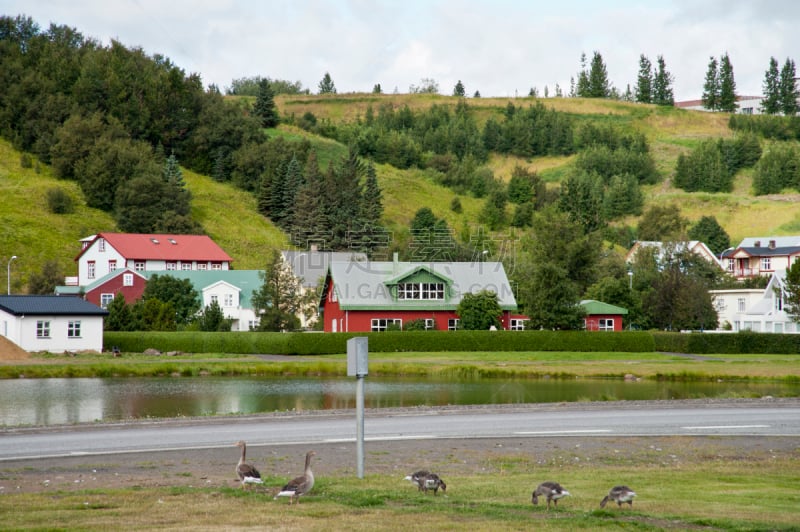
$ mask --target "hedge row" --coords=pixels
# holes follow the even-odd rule
[[[759,333],[747,331],[734,333],[666,333],[656,332],[652,333],[655,341],[655,350],[661,352],[672,352],[700,354],[800,354],[800,335],[794,334]]]
[[[405,331],[373,333],[274,333],[240,332],[221,333],[207,332],[106,332],[104,336],[105,350],[116,347],[125,352],[142,352],[149,348],[165,352],[251,354],[296,354],[305,355],[346,353],[348,339],[357,336],[368,336],[369,352],[509,351],[630,352],[651,352],[655,350],[655,343],[651,334],[646,332],[624,332],[611,334],[577,331]]]

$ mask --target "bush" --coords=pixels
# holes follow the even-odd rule
[[[54,214],[68,214],[74,212],[74,202],[71,196],[67,192],[60,188],[49,188],[46,193],[46,197],[49,211]]]

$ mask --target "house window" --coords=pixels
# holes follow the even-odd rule
[[[252,331],[257,329],[259,325],[259,321],[257,320],[249,320],[248,323],[248,328],[251,332]]]
[[[127,274],[123,274],[123,286],[133,286],[133,274],[129,273],[125,273]]]
[[[116,260],[109,260],[108,263],[108,271],[111,272],[115,271],[117,269],[116,266]]]
[[[207,264],[205,263],[198,263],[197,265],[197,269],[200,270],[207,270]]]
[[[435,329],[435,320],[431,318],[427,318],[426,320],[425,318],[425,330],[431,330]]]
[[[212,304],[214,303],[219,304],[218,301],[218,295],[214,294],[213,293],[210,297],[210,300]]]
[[[519,319],[511,319],[510,322],[510,330],[525,330],[525,324],[527,320]]]
[[[726,308],[726,303],[724,298],[720,298],[715,300],[715,306],[717,311],[720,312],[725,310]]]
[[[598,331],[614,331],[614,318],[602,318],[598,320]]]
[[[81,320],[76,320],[74,321],[68,321],[68,327],[67,334],[68,338],[81,338]]]
[[[459,324],[460,320],[458,319],[449,319],[448,322],[448,330],[451,331],[457,330],[459,328]]]
[[[38,320],[36,326],[36,334],[37,338],[50,338],[50,322],[43,320]]]
[[[776,292],[775,299],[775,310],[778,311],[782,311],[783,309],[783,296],[781,292]]]
[[[211,269],[214,270],[221,270],[222,268],[222,264],[217,262],[211,264]]]
[[[106,250],[106,243],[104,239],[102,238],[101,237],[98,241],[98,251],[101,252],[105,252]]]
[[[738,298],[737,301],[737,306],[738,312],[744,312],[746,309],[746,303],[745,298]]]
[[[234,305],[234,301],[233,294],[225,294],[224,297],[224,306],[229,307],[233,307]]]
[[[371,320],[371,332],[380,332],[385,331],[391,325],[396,325],[402,327],[402,319],[392,319],[378,318]]]
[[[735,261],[732,259],[726,259],[727,261],[727,271],[732,272],[734,271]]]
[[[145,271],[145,262],[143,261],[134,261],[134,270],[138,272]]]
[[[108,305],[112,302],[114,298],[114,294],[108,293],[103,293],[100,297],[100,306],[103,308],[107,308]]]
[[[87,266],[88,271],[87,275],[89,279],[94,279],[96,275],[96,266],[95,261],[88,261]]]
[[[770,270],[771,268],[771,258],[769,257],[762,257],[761,260],[761,269],[764,270]]]
[[[398,299],[407,300],[444,300],[444,283],[399,283],[397,289]]]
[[[191,270],[192,266],[193,265],[189,262],[182,262],[181,265],[181,269],[185,271],[187,271]]]
[[[173,271],[177,270],[177,262],[173,261],[168,261],[166,264],[166,270]]]

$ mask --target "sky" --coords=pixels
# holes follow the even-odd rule
[[[601,53],[612,85],[622,92],[635,86],[642,53],[655,65],[660,54],[674,78],[673,88],[676,101],[699,99],[711,56],[718,59],[727,52],[733,66],[737,95],[760,95],[771,56],[782,66],[786,59],[800,60],[800,3],[793,0],[617,0],[209,0],[0,0],[0,14],[8,16],[28,15],[44,30],[52,23],[75,28],[84,36],[108,46],[113,39],[130,48],[141,48],[147,55],[164,55],[187,74],[199,73],[205,85],[216,84],[224,93],[233,80],[258,76],[297,82],[315,94],[325,73],[330,74],[338,93],[369,92],[379,83],[384,93],[403,93],[434,79],[441,94],[450,95],[459,79],[470,97],[478,90],[483,97],[526,96],[531,88],[554,95],[556,84],[567,94],[571,78],[577,78],[582,52],[590,59],[595,51]]]

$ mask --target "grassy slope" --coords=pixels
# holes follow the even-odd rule
[[[665,179],[661,183],[645,188],[646,201],[650,203],[678,202],[685,217],[694,221],[707,214],[714,215],[736,243],[746,236],[794,234],[800,231],[800,213],[795,205],[798,193],[756,197],[750,193],[752,170],[738,174],[734,191],[728,194],[685,193],[670,186],[670,180],[677,157],[703,139],[731,136],[726,115],[597,100],[552,98],[541,101],[546,105],[571,114],[578,120],[592,119],[612,123],[644,133],[650,141],[657,165]],[[0,266],[13,254],[21,257],[12,267],[14,291],[23,291],[31,272],[40,271],[45,261],[56,259],[68,275],[73,274],[79,239],[99,231],[115,230],[114,221],[109,215],[86,207],[76,183],[56,180],[45,165],[37,171],[20,167],[20,154],[0,138],[0,223],[4,229],[0,234]],[[251,195],[186,170],[186,181],[194,196],[193,213],[207,231],[235,260],[235,267],[242,269],[261,268],[265,251],[288,246],[287,237],[255,212],[255,201]],[[385,206],[385,223],[401,242],[407,241],[408,223],[420,207],[428,205],[438,217],[443,217],[454,230],[462,234],[473,225],[483,202],[469,197],[460,197],[464,212],[458,215],[450,210],[453,192],[436,184],[427,173],[417,170],[402,171],[380,164],[377,169]],[[456,98],[437,95],[351,95],[329,96],[280,96],[275,99],[281,113],[299,116],[308,111],[323,119],[350,121],[363,116],[370,105],[375,109],[384,104],[422,109],[434,104],[455,106]],[[557,182],[573,159],[569,157],[546,157],[533,159],[493,156],[489,163],[498,178],[507,179],[514,166],[518,164],[537,170],[549,181]],[[308,137],[317,151],[322,168],[346,152],[346,148],[330,140],[310,135],[296,128],[283,126],[268,133],[293,138]],[[56,186],[64,188],[77,200],[76,212],[65,217],[46,212],[45,191]],[[468,100],[480,121],[499,114],[509,101],[522,106],[533,104],[534,99],[484,98]],[[629,218],[624,223],[635,226],[637,219]]]

